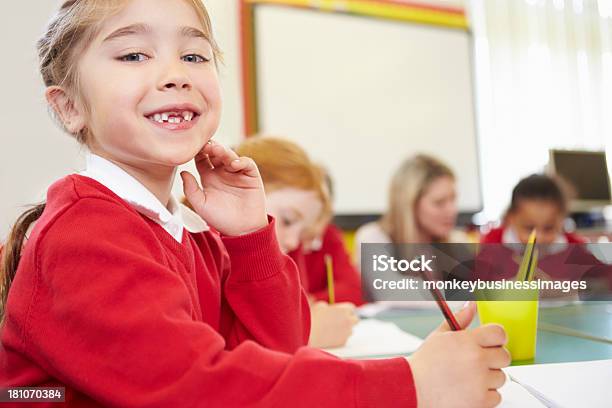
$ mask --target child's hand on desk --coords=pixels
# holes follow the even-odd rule
[[[339,303],[330,305],[325,302],[319,301],[311,305],[311,330],[310,334],[309,345],[313,347],[323,348],[338,347],[343,346],[351,335],[353,326],[358,322],[358,318],[355,313],[355,306],[350,303]]]
[[[265,203],[265,195],[262,180],[256,165],[250,158],[240,157],[233,151],[221,145],[210,141],[195,158],[196,166],[199,173],[203,189],[201,189],[193,175],[187,172],[182,172],[184,194],[196,212],[213,227],[224,235],[235,236],[241,235],[256,231],[268,224]]]
[[[465,407],[470,408],[493,407],[501,403],[501,396],[497,391],[504,383],[506,378],[501,368],[507,367],[511,361],[510,355],[503,346],[506,342],[506,333],[500,325],[485,325],[472,330],[450,331],[446,321],[427,338],[421,347],[409,359],[417,390],[417,399],[420,407]],[[469,306],[461,310],[455,317],[462,328],[468,327],[475,314],[475,305],[472,301]]]

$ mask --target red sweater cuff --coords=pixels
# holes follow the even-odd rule
[[[409,362],[404,358],[395,358],[391,359],[372,360],[360,361],[363,365],[363,370],[357,384],[357,407],[391,406],[396,407],[417,407],[417,401],[415,385]]]
[[[230,279],[236,281],[242,282],[263,280],[271,277],[279,273],[284,270],[288,259],[281,251],[275,232],[275,221],[273,217],[268,216],[268,225],[254,232],[245,235],[233,237],[226,236],[222,236],[222,240],[229,254],[231,263],[231,270]]]

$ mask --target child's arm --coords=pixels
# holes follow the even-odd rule
[[[245,340],[254,340],[261,345],[270,349],[292,353],[307,343],[310,329],[310,316],[307,298],[302,288],[295,263],[288,257],[281,253],[274,230],[274,221],[272,218],[270,224],[259,231],[240,237],[222,237],[221,251],[227,251],[228,256],[221,257],[224,278],[222,290],[223,306],[221,326],[221,333],[226,340],[228,349],[232,349]]]
[[[37,271],[31,298],[20,330],[10,330],[15,339],[4,337],[5,347],[16,350],[54,378],[106,406],[158,407],[199,406],[221,407],[240,406],[312,406],[323,407],[346,406],[416,406],[411,370],[404,359],[366,362],[341,361],[320,351],[303,348],[292,355],[267,349],[252,341],[244,341],[228,352],[224,338],[210,326],[194,318],[193,306],[184,282],[176,272],[164,266],[164,257],[157,243],[141,220],[119,205],[99,200],[83,199],[68,210],[40,238],[36,259]],[[273,262],[281,262],[287,258],[278,256]]]
[[[213,142],[206,145],[195,160],[202,184],[201,190],[192,174],[182,173],[185,195],[197,213],[223,235],[223,243],[230,257],[223,256],[220,267],[223,278],[224,319],[221,323],[221,332],[226,339],[229,348],[233,348],[245,340],[252,339],[265,346],[277,350],[292,352],[298,347],[307,343],[310,324],[308,305],[301,287],[295,263],[282,254],[274,232],[274,225],[268,223],[265,206],[265,192],[259,172],[253,160],[239,156],[233,151]]]

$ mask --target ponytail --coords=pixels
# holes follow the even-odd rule
[[[33,223],[39,219],[42,214],[45,207],[45,202],[31,208],[20,216],[13,227],[3,247],[0,247],[0,321],[4,321],[6,304],[9,290],[15,275],[20,260],[26,234]]]

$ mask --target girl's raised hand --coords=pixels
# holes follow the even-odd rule
[[[196,165],[203,189],[198,184],[195,177],[187,171],[181,172],[183,183],[184,194],[196,212],[208,223],[222,234],[230,236],[243,235],[257,230],[268,224],[265,203],[265,196],[263,184],[261,177],[254,161],[246,157],[240,157],[233,151],[217,143],[210,141],[195,158]]]

